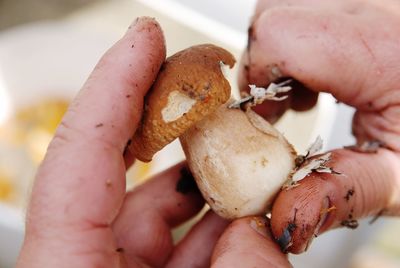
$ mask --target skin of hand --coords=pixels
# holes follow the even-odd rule
[[[274,122],[288,108],[300,111],[309,109],[315,105],[319,92],[329,92],[339,101],[356,108],[356,112],[353,119],[353,132],[359,145],[366,141],[379,140],[385,145],[374,153],[358,152],[346,149],[339,149],[332,151],[332,160],[327,164],[342,174],[312,174],[300,182],[300,186],[281,191],[273,205],[271,223],[272,233],[276,239],[285,238],[284,250],[295,253],[300,253],[306,250],[314,237],[330,229],[342,226],[357,227],[356,220],[363,217],[378,215],[400,216],[400,45],[400,2],[391,0],[378,1],[368,0],[260,0],[257,5],[255,14],[249,29],[249,43],[241,61],[240,88],[246,91],[249,83],[264,86],[283,77],[291,77],[301,82],[295,84],[290,97],[283,103],[276,104],[267,103],[256,108],[257,112]]]
[[[255,217],[240,219],[230,224],[212,212],[207,212],[180,242],[173,244],[171,229],[197,214],[203,207],[204,201],[196,187],[184,195],[176,190],[176,186],[181,177],[181,171],[185,163],[175,166],[156,176],[130,192],[125,191],[125,172],[135,160],[127,145],[135,130],[141,117],[144,96],[152,84],[165,57],[165,44],[162,30],[154,19],[144,17],[138,19],[131,25],[126,33],[101,59],[66,113],[49,147],[45,158],[37,173],[27,213],[25,238],[16,267],[78,267],[209,267],[264,266],[270,263],[278,267],[290,267],[286,257],[272,240],[264,219]]]

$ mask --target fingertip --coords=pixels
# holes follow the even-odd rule
[[[153,49],[150,48],[149,50],[154,52],[153,57],[161,63],[165,60],[166,54],[166,45],[163,30],[158,22],[155,18],[146,16],[142,16],[135,19],[133,23],[129,26],[127,31],[122,39],[129,39],[135,37],[139,33],[146,42],[148,46],[152,47]],[[135,48],[135,43],[131,43],[131,48]]]
[[[249,31],[247,50],[243,53],[240,65],[238,81],[241,92],[249,92],[248,84],[254,84],[262,87],[266,87],[272,82],[278,82],[292,77],[291,87],[292,91],[288,93],[289,98],[280,102],[268,101],[255,107],[254,110],[260,115],[272,123],[277,121],[285,112],[290,107],[296,111],[305,111],[314,107],[318,99],[318,93],[306,88],[302,83],[295,79],[297,77],[301,78],[305,75],[302,72],[302,64],[296,66],[297,60],[296,55],[288,55],[284,48],[290,49],[295,41],[296,37],[290,34],[284,34],[286,28],[290,28],[290,24],[296,24],[296,13],[289,9],[280,7],[268,10],[256,17]],[[282,16],[288,12],[289,16]]]
[[[120,40],[105,53],[96,66],[91,76],[100,77],[98,76],[105,75],[114,82],[119,82],[126,87],[131,87],[143,97],[154,81],[161,65],[164,61],[166,56],[166,45],[163,30],[157,21],[153,18],[144,16],[136,18],[132,24],[128,28],[126,32]],[[131,96],[130,100],[134,100],[134,96]],[[91,82],[92,78],[87,81]]]
[[[268,223],[266,219],[261,217],[247,217],[236,220],[229,225],[218,242],[214,251],[212,258],[212,267],[240,267],[244,265],[247,267],[291,267],[286,255],[281,252],[278,246],[271,237],[268,227]]]
[[[277,241],[282,251],[298,254],[306,251],[313,238],[317,236],[330,226],[334,217],[335,211],[332,207],[335,188],[331,183],[317,176],[312,175],[302,180],[300,185],[288,190],[282,190],[279,194],[274,203],[271,214],[271,230],[275,240]]]
[[[398,216],[400,200],[392,196],[397,196],[400,183],[398,173],[395,168],[398,157],[392,152],[382,148],[375,153],[356,152],[349,150],[336,150],[331,152],[331,158],[327,164],[334,172],[330,174],[313,172],[299,182],[297,187],[282,190],[277,197],[272,208],[271,227],[274,236],[284,250],[297,254],[306,251],[314,238],[326,231],[339,227],[354,229],[358,227],[358,219],[368,216],[384,213]]]
[[[132,89],[131,94],[127,93],[126,96],[132,102],[139,102],[134,104],[138,109],[142,107],[143,98],[155,80],[159,70],[166,57],[166,45],[163,30],[155,18],[143,16],[136,18],[134,22],[129,26],[127,31],[123,37],[113,46],[99,62],[100,69],[105,68],[108,72],[113,73],[118,72],[121,82],[129,85]],[[117,64],[121,66],[119,71]],[[100,66],[104,63],[105,66]]]
[[[228,220],[222,218],[216,214],[210,209],[202,218],[202,219],[195,224],[181,241],[177,244],[171,257],[170,258],[166,267],[210,267],[210,260],[215,244],[226,227],[229,223]]]

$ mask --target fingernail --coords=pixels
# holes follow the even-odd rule
[[[139,17],[137,17],[129,26],[126,32],[128,32],[138,23],[139,19]]]
[[[331,212],[336,210],[336,206],[332,205],[329,197],[325,197],[322,202],[322,204],[320,212],[320,217],[318,222],[315,228],[313,233],[315,237],[318,236],[321,228],[327,221],[328,217],[329,216]]]
[[[322,202],[322,204],[320,212],[320,217],[318,223],[317,223],[315,228],[313,234],[307,242],[307,244],[305,250],[307,250],[311,244],[314,238],[318,236],[320,234],[320,230],[323,225],[327,222],[328,217],[332,211],[336,210],[336,206],[332,205],[329,197],[325,197]]]
[[[141,25],[138,24],[143,24],[143,26],[142,28],[138,28],[137,31],[141,31],[145,29],[149,30],[151,28],[147,27],[143,27],[146,25],[144,22],[151,22],[157,27],[159,26],[156,20],[152,17],[143,16],[141,17],[137,17],[131,24],[128,28],[127,32],[128,32],[132,29]]]
[[[264,237],[268,237],[268,234],[267,229],[268,223],[267,219],[266,219],[262,217],[253,217],[250,222],[250,227],[258,233]]]

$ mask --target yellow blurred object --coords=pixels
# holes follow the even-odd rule
[[[149,174],[151,168],[151,164],[149,163],[148,163],[137,161],[135,164],[136,174],[135,181],[142,181],[146,179],[148,174]]]
[[[15,166],[9,170],[14,173],[14,169],[23,170],[27,170],[30,164],[33,168],[33,172],[26,176],[24,172],[15,172],[20,175],[9,176],[4,172],[2,173],[0,168],[0,201],[6,201],[9,203],[17,203],[22,197],[19,195],[24,194],[24,189],[19,189],[21,185],[29,185],[34,176],[34,172],[46,154],[47,148],[55,132],[55,131],[68,107],[68,101],[61,99],[48,99],[35,103],[15,111],[14,115],[3,125],[0,128],[0,146],[6,146],[9,153],[18,155]],[[136,161],[127,174],[127,187],[130,188],[143,181],[148,178],[151,173],[152,164]],[[4,159],[0,158],[0,166],[9,167],[9,158],[5,154]]]
[[[43,159],[46,153],[47,149],[48,146],[53,136],[53,134],[42,129],[38,127],[39,128],[34,128],[26,137],[26,149],[34,164],[38,165]]]
[[[0,172],[0,201],[9,201],[11,198],[14,192],[14,188],[10,177],[4,172],[1,169]]]
[[[0,128],[0,201],[4,201],[13,205],[17,205],[24,204],[24,197],[26,190],[32,182],[37,167],[44,157],[49,143],[68,106],[68,101],[60,99],[49,99],[24,107],[16,111]]]
[[[64,100],[58,99],[60,100],[45,100],[35,105],[30,106],[20,110],[15,114],[15,119],[22,127],[27,129],[32,128],[40,128],[50,133],[54,133],[54,132],[61,120],[68,107],[68,102]]]
[[[20,146],[24,146],[32,160],[36,165],[40,163],[44,156],[48,145],[56,129],[68,107],[68,103],[66,100],[56,99],[49,99],[27,107],[18,110],[10,122],[11,130],[8,135],[10,142]]]
[[[127,188],[129,189],[135,186],[136,185],[141,183],[147,179],[148,179],[151,172],[152,165],[151,162],[147,163],[136,160],[134,164],[129,170],[127,174]]]
[[[59,99],[53,100],[49,99],[17,110],[13,116],[9,120],[0,130],[0,138],[10,143],[17,145],[23,145],[30,134],[32,130],[40,130],[53,135],[56,129],[68,107],[68,101]]]

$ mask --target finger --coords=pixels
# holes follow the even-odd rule
[[[285,113],[287,109],[291,108],[296,111],[305,111],[314,107],[318,100],[318,92],[314,92],[298,81],[292,78],[286,77],[278,70],[276,66],[271,67],[271,71],[268,66],[262,70],[256,70],[259,72],[254,75],[254,74],[250,66],[253,66],[251,59],[249,56],[250,51],[248,49],[243,55],[240,67],[242,71],[239,74],[239,86],[242,92],[246,92],[249,93],[249,85],[252,84],[267,88],[270,82],[274,82],[277,83],[290,80],[288,84],[292,89],[286,94],[287,98],[282,101],[265,101],[261,104],[254,107],[253,110],[260,115],[265,118],[271,123],[275,122]],[[249,31],[250,36],[253,31]],[[250,41],[248,45],[250,46]]]
[[[46,213],[40,217],[48,224],[49,217],[54,218],[57,214],[60,219],[53,219],[66,224],[70,222],[89,218],[93,221],[110,221],[115,215],[121,201],[124,185],[123,180],[125,171],[122,160],[122,152],[128,140],[132,136],[141,114],[143,97],[155,78],[157,71],[164,59],[165,51],[163,36],[158,24],[152,19],[144,18],[137,21],[121,40],[106,53],[97,66],[64,117],[50,146],[45,160],[38,174],[38,179],[34,187],[31,205],[31,215],[35,216],[37,212]],[[70,210],[64,216],[57,212],[66,207]],[[92,203],[97,203],[101,209],[93,209]]]
[[[254,60],[249,68],[252,75],[251,79],[260,83],[264,80],[276,76],[286,76],[293,77],[302,82],[308,88],[318,91],[332,92],[339,100],[357,107],[362,106],[366,101],[378,96],[380,92],[376,90],[369,90],[358,96],[361,90],[369,88],[387,88],[393,82],[386,79],[378,81],[377,75],[380,71],[380,78],[395,73],[387,62],[396,53],[397,49],[383,52],[376,40],[380,38],[389,42],[396,40],[394,34],[384,35],[379,26],[372,26],[366,23],[363,15],[355,16],[321,10],[316,10],[292,7],[271,9],[263,13],[253,25],[253,39],[251,43],[250,58]],[[393,27],[393,21],[389,20],[388,27]],[[268,73],[269,75],[258,76],[258,73]],[[379,14],[374,19],[379,20]]]
[[[383,31],[379,24],[365,22],[370,21],[380,21],[384,19],[386,12],[376,12],[375,5],[360,5],[358,14],[348,14],[352,12],[338,12],[334,10],[302,7],[277,7],[264,11],[254,22],[251,28],[247,53],[243,56],[240,79],[242,89],[252,83],[263,86],[281,77],[293,77],[303,83],[305,87],[317,92],[322,91],[331,93],[340,101],[361,109],[378,110],[387,106],[394,93],[391,89],[396,88],[397,81],[391,77],[397,77],[397,70],[392,64],[393,59],[399,57],[398,49],[394,44],[398,30],[398,21],[387,18],[385,26],[388,31]],[[385,40],[385,45],[377,40]],[[383,90],[372,90],[380,87]],[[390,93],[382,95],[382,91]]]
[[[248,42],[246,51],[244,51],[239,67],[239,76],[238,78],[240,91],[249,92],[248,87],[249,84],[255,84],[259,86],[267,87],[269,83],[274,82],[281,79],[282,75],[276,64],[269,66],[266,64],[265,68],[253,68],[253,62],[258,60],[251,60],[252,49],[252,43],[257,42],[257,38],[254,33],[254,25],[257,20],[266,10],[281,7],[310,7],[313,9],[320,9],[324,8],[330,10],[338,10],[343,9],[343,1],[294,0],[259,0],[256,5],[255,12],[252,18],[248,33]],[[287,94],[290,97],[284,101],[279,102],[273,101],[265,101],[264,103],[253,108],[257,113],[267,119],[272,123],[277,121],[283,115],[287,109],[291,108],[297,111],[305,111],[310,109],[316,105],[318,98],[318,94],[313,92],[297,81],[292,85],[292,91]]]
[[[113,225],[113,229],[117,239],[117,246],[120,250],[129,267],[134,266],[139,264],[154,267],[164,267],[166,262],[173,250],[173,243],[170,229],[187,220],[199,212],[203,206],[204,202],[192,176],[184,164],[179,164],[153,178],[135,189],[127,195],[123,206]]]
[[[175,248],[173,253],[166,266],[167,267],[175,268],[184,267],[210,267],[210,261],[214,246],[224,230],[229,223],[228,221],[223,219],[210,210],[205,215],[190,231],[185,237]]]
[[[61,236],[68,240],[60,242],[66,255],[69,246],[76,248],[82,247],[82,251],[93,246],[90,242],[97,243],[96,248],[107,248],[111,246],[87,239],[81,232],[89,233],[89,230],[106,228],[114,218],[122,202],[125,191],[125,167],[122,154],[128,139],[132,136],[141,114],[143,97],[155,78],[158,70],[165,57],[164,41],[161,29],[153,19],[141,18],[132,25],[123,38],[114,45],[102,58],[65,115],[48,150],[46,157],[38,172],[34,186],[27,217],[26,244],[38,239],[59,241]]]
[[[357,219],[368,216],[381,215],[400,215],[400,173],[398,166],[400,159],[399,155],[384,148],[375,153],[360,153],[348,150],[338,150],[332,152],[332,158],[329,164],[334,170],[342,174],[313,174],[301,181],[299,186],[286,190],[282,190],[273,205],[271,223],[273,235],[276,239],[281,241],[282,248],[294,253],[299,253],[306,250],[314,237],[330,229],[343,226],[353,228],[357,227]]]
[[[263,218],[257,217],[248,217],[236,220],[228,227],[216,245],[212,258],[211,267],[291,267],[286,255],[281,252],[278,246],[271,237],[270,233],[266,227],[268,224]]]

